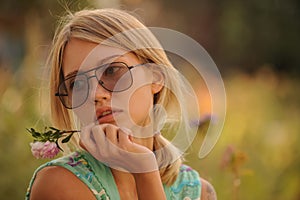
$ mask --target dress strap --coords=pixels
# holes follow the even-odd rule
[[[201,184],[200,177],[197,171],[186,165],[182,165],[180,168],[180,171],[178,176],[175,182],[170,188],[170,196],[172,200],[186,199],[189,200],[200,200],[201,192]]]

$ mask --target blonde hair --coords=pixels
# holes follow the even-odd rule
[[[162,135],[154,135],[154,150],[163,149],[165,150],[155,152],[160,171],[162,182],[169,186],[176,180],[182,160],[181,156],[178,156],[180,151],[169,142],[163,135],[172,133],[176,127],[176,122],[182,120],[182,113],[178,113],[178,104],[180,104],[181,95],[178,71],[173,67],[159,43],[149,29],[145,27],[142,23],[133,16],[127,12],[115,9],[97,9],[95,10],[85,10],[74,13],[69,13],[62,21],[55,34],[53,42],[53,46],[49,56],[48,62],[51,67],[50,93],[51,107],[51,116],[53,123],[57,128],[70,130],[75,128],[76,124],[74,122],[72,110],[68,110],[63,106],[58,97],[54,96],[59,85],[63,53],[66,45],[71,38],[76,38],[82,40],[101,44],[100,43],[114,36],[129,30],[133,30],[142,29],[142,32],[136,31],[132,31],[130,35],[117,37],[109,41],[113,45],[124,48],[134,53],[141,60],[161,65],[169,68],[164,75],[166,80],[169,80],[168,85],[169,89],[164,87],[154,98],[154,103],[162,105],[166,111],[169,118],[173,118],[167,127],[163,127]],[[73,144],[79,148],[78,139],[74,138]],[[138,43],[147,48],[136,48]],[[154,46],[156,48],[148,48]]]

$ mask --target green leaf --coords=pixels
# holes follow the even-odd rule
[[[26,128],[26,129],[30,134],[31,132],[31,135],[35,138],[37,138],[41,136],[41,134],[40,133],[35,131],[33,128],[29,129]]]
[[[42,135],[38,132],[34,132],[33,135],[33,137],[38,138]]]
[[[59,150],[61,150],[63,153],[63,149],[59,146],[58,141],[58,140],[55,142]]]
[[[52,133],[51,129],[50,131],[49,129],[48,131],[44,133],[44,135],[49,137]]]
[[[49,137],[58,139],[59,138],[59,134],[56,130],[55,132],[51,132],[50,136]]]
[[[67,143],[71,138],[75,132],[80,132],[77,130],[73,130],[67,131],[63,130],[63,131],[58,129],[54,127],[44,127],[44,130],[41,132],[36,131],[34,128],[29,128],[31,129],[26,128],[26,129],[32,136],[34,140],[34,141],[47,142],[47,141],[51,142],[55,142],[60,150],[62,151],[58,143],[58,139],[60,138],[64,138],[62,141],[62,143]],[[70,135],[67,135],[68,134]]]
[[[62,140],[62,143],[66,143],[70,140],[74,133],[75,132],[72,133],[67,136],[67,137]]]
[[[58,131],[59,133],[60,130],[54,127],[49,127],[49,129],[56,131]]]

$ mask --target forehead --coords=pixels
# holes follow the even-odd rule
[[[99,65],[104,62],[108,62],[113,60],[121,56],[128,57],[132,57],[132,55],[128,55],[130,53],[118,48],[106,46],[107,45],[100,45],[96,43],[89,42],[73,38],[67,43],[67,44],[64,50],[62,65],[63,69],[65,75],[73,71],[86,70],[92,67]]]

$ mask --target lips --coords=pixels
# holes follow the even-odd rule
[[[114,117],[121,112],[123,111],[121,109],[117,109],[109,107],[101,107],[96,110],[96,114],[97,120],[99,124],[107,123],[111,123],[115,121]]]

